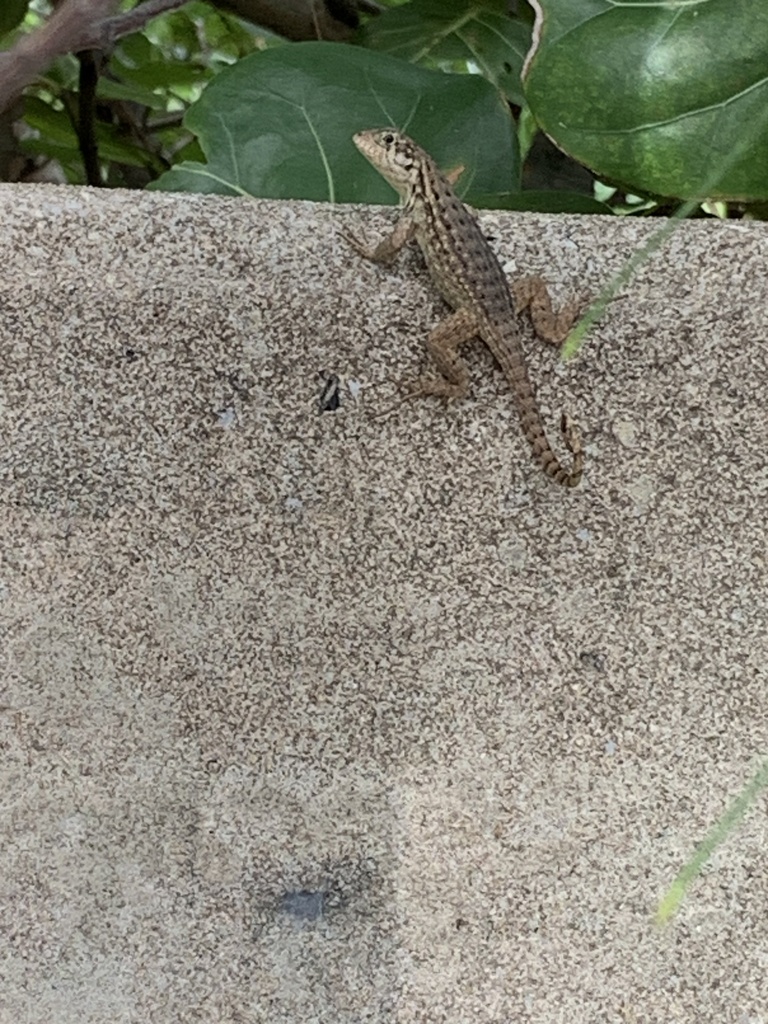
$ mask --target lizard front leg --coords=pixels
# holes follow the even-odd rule
[[[415,224],[413,218],[407,215],[402,215],[390,235],[385,238],[374,247],[370,247],[348,231],[343,232],[347,240],[363,258],[380,263],[388,263],[392,261],[403,246],[411,240],[414,234]]]

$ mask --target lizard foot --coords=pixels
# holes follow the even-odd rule
[[[368,260],[373,260],[374,249],[368,245],[347,228],[340,228],[339,230],[342,237],[359,255]]]
[[[442,377],[431,377],[421,376],[414,382],[401,381],[401,387],[405,388],[409,396],[414,398],[423,397],[438,397],[449,403],[465,398],[467,394],[466,388],[459,384],[455,384]]]

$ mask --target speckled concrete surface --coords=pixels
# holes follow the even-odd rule
[[[399,403],[396,381],[425,369],[422,336],[441,311],[415,253],[387,271],[353,259],[339,231],[342,224],[382,232],[388,215],[319,206],[12,186],[0,188],[4,272],[0,283],[1,725],[0,1018],[3,1024],[247,1022],[765,1022],[768,1018],[768,834],[763,796],[697,882],[678,919],[663,932],[653,926],[655,904],[687,857],[768,751],[766,588],[767,233],[764,225],[688,223],[642,268],[574,362],[562,367],[524,331],[550,430],[565,407],[585,432],[589,458],[583,486],[569,494],[544,479],[527,457],[504,381],[482,348],[470,351],[475,397],[447,409],[430,399]],[[545,273],[559,298],[595,290],[657,226],[632,220],[488,216],[485,223],[512,267]],[[340,377],[341,408],[320,413],[319,397],[330,375]]]

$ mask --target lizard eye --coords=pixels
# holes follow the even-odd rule
[[[395,141],[393,133],[385,133],[382,140],[385,146],[390,147]]]

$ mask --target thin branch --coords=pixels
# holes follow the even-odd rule
[[[44,25],[35,31],[19,38],[11,50],[0,54],[0,112],[8,108],[21,91],[54,61],[59,55],[90,49],[109,49],[115,40],[136,31],[152,18],[165,11],[181,7],[187,0],[151,0],[130,11],[114,16],[119,0],[64,0]]]
[[[32,33],[20,37],[10,51],[0,53],[0,113],[7,109],[25,88],[60,55],[86,50],[110,50],[116,40],[137,31],[159,14],[182,7],[187,0],[148,0],[130,11],[114,14],[120,0],[62,0],[45,24]],[[249,18],[291,38],[313,38],[340,39],[347,38],[356,24],[356,12],[378,13],[382,8],[373,0],[295,0],[290,4],[269,0],[213,0],[217,5],[234,10],[243,17]],[[323,20],[317,24],[310,18],[306,25],[301,20],[307,21],[307,11]]]

